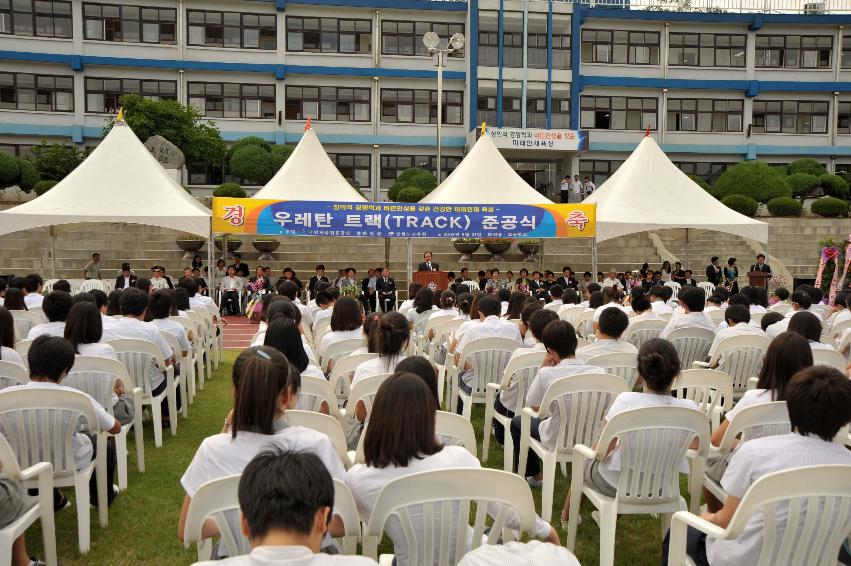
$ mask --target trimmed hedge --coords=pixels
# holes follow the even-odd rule
[[[47,180],[43,180],[38,182],[34,186],[34,190],[36,194],[40,196],[45,193],[56,185],[59,181]]]
[[[230,146],[229,151],[231,155],[239,148],[250,146],[258,146],[269,151],[271,146],[268,142],[257,136],[248,136],[238,140]]]
[[[844,217],[848,215],[848,204],[846,201],[832,197],[823,197],[814,201],[811,208],[812,212],[823,217]]]
[[[785,177],[789,175],[789,173],[786,166],[782,165],[772,165],[771,168],[773,170],[779,175],[783,177]]]
[[[790,197],[779,197],[769,201],[767,204],[767,208],[772,215],[780,217],[787,216],[800,216],[802,213],[802,205],[800,201]]]
[[[19,171],[20,173],[18,183],[22,190],[29,191],[40,181],[40,176],[34,165],[30,161],[24,160],[18,160]]]
[[[271,169],[271,155],[269,151],[263,147],[256,145],[244,145],[232,152],[229,163],[229,173],[244,180],[249,183],[264,184],[270,179],[273,173]]]
[[[19,164],[19,160],[5,153],[0,153],[0,187],[6,187],[15,184],[19,177],[20,173]]]
[[[284,165],[294,150],[294,146],[290,145],[276,145],[271,148],[270,165],[272,176]]]
[[[792,187],[792,195],[796,197],[803,197],[808,195],[815,189],[820,186],[819,178],[814,175],[806,173],[795,173],[786,178],[787,183]]]
[[[690,179],[710,194],[714,194],[711,185],[702,178],[695,175],[687,175]]]
[[[825,195],[847,200],[849,193],[849,185],[847,181],[838,175],[825,174],[818,177],[819,184],[823,188]]]
[[[793,161],[787,165],[788,174],[792,175],[798,173],[805,173],[817,176],[827,174],[827,170],[823,166],[813,159],[805,158]]]
[[[221,197],[244,198],[248,195],[246,192],[239,184],[233,183],[223,183],[216,188],[213,192],[213,197]]]
[[[765,203],[774,198],[792,196],[792,189],[785,179],[777,174],[770,166],[760,161],[744,161],[729,168],[722,174],[714,188],[715,197],[722,199],[732,195],[743,195],[756,201]]]
[[[397,197],[395,200],[398,202],[407,202],[411,203],[418,202],[428,194],[426,191],[418,187],[408,186],[410,187],[405,187],[398,191]]]
[[[732,195],[727,196],[721,200],[722,204],[735,211],[746,216],[753,217],[757,212],[759,204],[756,200],[750,197],[743,195],[732,194]]]
[[[426,170],[421,168],[414,167],[404,170],[398,177],[388,191],[388,199],[392,201],[400,201],[399,194],[404,188],[413,187],[420,189],[424,192],[424,196],[433,190],[437,185],[437,179],[433,174]],[[404,201],[408,203],[413,201]]]

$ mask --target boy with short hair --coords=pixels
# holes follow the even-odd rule
[[[679,294],[679,301],[685,313],[677,316],[673,316],[661,333],[659,337],[664,339],[674,330],[685,328],[701,328],[709,330],[714,334],[717,331],[716,326],[707,315],[703,312],[705,305],[705,294],[703,290],[695,287],[686,287],[681,290]]]
[[[622,353],[637,354],[638,350],[632,343],[625,342],[620,339],[629,325],[629,316],[621,309],[615,305],[610,308],[605,308],[601,311],[596,332],[596,337],[595,341],[580,348],[576,352],[576,356],[584,360],[597,356],[610,353]]]

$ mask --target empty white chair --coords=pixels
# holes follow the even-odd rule
[[[755,515],[773,519],[760,522],[762,543],[757,564],[774,564],[820,566],[836,566],[841,546],[846,539],[851,527],[851,467],[839,465],[818,465],[775,472],[758,479],[746,492],[726,529],[688,512],[676,512],[672,519],[668,562],[671,566],[694,565],[686,554],[686,533],[689,525],[715,539],[733,541],[740,537]],[[785,511],[786,521],[779,520],[781,510]]]
[[[528,453],[530,449],[541,458],[543,477],[541,516],[545,521],[551,520],[556,464],[569,461],[572,457],[574,446],[578,444],[595,445],[602,430],[604,418],[618,394],[629,391],[627,384],[621,377],[600,372],[599,374],[579,374],[560,378],[552,382],[547,389],[538,412],[528,407],[522,409],[518,469],[521,476],[526,468]],[[531,437],[531,418],[551,419],[557,412],[559,419],[558,434],[553,448],[545,447],[542,442]]]
[[[333,360],[335,364],[337,360],[346,356],[365,345],[363,338],[355,338],[353,339],[347,339],[334,342],[327,347],[321,361],[321,368],[323,372],[327,374],[329,362]]]
[[[29,379],[27,369],[13,362],[2,360],[0,360],[0,390],[12,386],[25,384]]]
[[[520,347],[520,343],[510,338],[492,337],[474,339],[466,344],[460,354],[458,366],[450,375],[452,391],[451,398],[451,411],[456,412],[458,398],[464,402],[463,413],[465,417],[470,418],[473,403],[484,403],[486,398],[486,387],[488,383],[495,383],[501,378],[513,351]],[[469,394],[460,389],[459,382],[465,366],[469,361],[475,378]]]
[[[689,399],[695,402],[709,420],[713,431],[719,426],[721,414],[733,408],[733,396],[732,381],[729,375],[722,371],[709,369],[690,369],[682,371],[675,379],[672,385],[672,392],[679,398]]]
[[[693,367],[697,369],[717,366],[721,363],[720,369],[731,377],[734,397],[736,399],[740,398],[747,389],[747,382],[749,378],[757,376],[761,369],[764,357],[770,342],[766,337],[753,335],[732,336],[721,341],[709,362],[695,361]],[[684,363],[682,367],[687,367]]]
[[[681,367],[687,368],[692,366],[695,361],[702,361],[706,359],[715,336],[714,332],[705,328],[691,327],[687,327],[674,330],[667,335],[666,339],[674,345],[680,359]]]
[[[0,391],[0,432],[7,440],[20,465],[27,468],[42,462],[50,462],[53,466],[54,487],[75,487],[79,551],[86,554],[90,547],[90,528],[89,479],[96,470],[98,503],[98,514],[101,527],[106,527],[108,522],[106,458],[106,435],[101,429],[99,420],[89,398],[79,391],[53,390],[48,395],[42,390],[28,388],[12,391]],[[95,459],[80,471],[76,469],[74,439],[80,419],[86,420],[89,434],[97,436]],[[29,480],[23,483],[25,488],[39,488],[38,481]]]
[[[4,475],[12,481],[37,482],[39,493],[38,502],[25,511],[11,523],[0,529],[0,566],[11,566],[11,551],[14,541],[32,525],[36,520],[40,520],[44,547],[45,559],[48,566],[56,566],[57,560],[54,513],[53,506],[53,467],[51,463],[45,462],[36,463],[22,470],[11,447],[4,437],[0,434],[0,466]]]
[[[707,300],[713,293],[715,288],[713,284],[707,281],[703,281],[698,283],[698,287],[704,291]]]
[[[673,292],[671,299],[676,300],[678,299],[678,295],[681,289],[681,284],[673,281],[669,281],[664,283],[664,285],[671,288]]]
[[[631,343],[640,349],[643,344],[651,339],[658,338],[662,331],[666,327],[666,322],[662,320],[639,320],[631,323],[630,324],[622,337],[623,341]]]
[[[591,357],[585,361],[586,364],[600,368],[605,372],[622,378],[626,383],[629,390],[634,388],[638,377],[637,362],[637,353],[609,353]]]
[[[848,363],[843,355],[836,351],[820,348],[812,350],[813,359],[814,365],[823,365],[833,367],[837,369],[844,374],[846,373],[846,367]]]
[[[616,415],[606,424],[595,449],[583,444],[577,444],[573,451],[570,510],[567,548],[572,551],[575,545],[578,513],[581,498],[584,494],[599,511],[600,533],[600,566],[612,566],[614,562],[616,524],[617,514],[640,514],[659,513],[662,518],[662,535],[667,531],[672,513],[686,509],[686,503],[680,494],[679,479],[679,468],[694,438],[700,439],[698,453],[693,459],[691,492],[691,499],[694,510],[699,505],[705,457],[708,452],[710,434],[708,421],[700,411],[683,407],[662,406],[633,409]],[[608,497],[585,485],[583,470],[588,459],[604,460],[611,443],[617,438],[621,453],[621,468],[616,496]]]

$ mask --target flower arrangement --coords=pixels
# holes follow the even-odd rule
[[[476,238],[452,238],[451,241],[454,245],[455,243],[462,244],[477,244],[481,243],[481,240]]]
[[[359,296],[360,290],[356,285],[343,285],[340,290],[341,295],[346,296],[350,296],[356,298]]]
[[[511,244],[514,240],[510,238],[486,238],[481,240],[481,244],[482,243],[486,245],[491,244],[489,245],[498,244]]]
[[[178,232],[176,239],[180,241],[180,240],[187,241],[202,241],[207,239],[199,235],[186,232]]]
[[[253,282],[249,283],[248,287],[252,293],[257,293],[264,289],[265,283],[264,278],[258,278]]]
[[[840,241],[829,239],[820,241],[820,256],[818,270],[816,275],[815,286],[826,292],[828,304],[833,304],[836,294],[844,285],[848,273],[849,263],[851,263],[851,235],[848,240]]]
[[[769,288],[772,292],[781,287],[788,289],[788,282],[785,277],[779,274],[775,273],[771,277],[769,281]]]

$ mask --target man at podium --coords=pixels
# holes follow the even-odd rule
[[[428,271],[439,271],[439,264],[432,262],[433,255],[431,251],[426,251],[423,256],[425,261],[419,264],[418,269],[419,272]]]
[[[756,259],[756,263],[751,265],[749,272],[760,272],[769,274],[771,273],[771,269],[769,265],[765,263],[765,254],[759,254]]]

